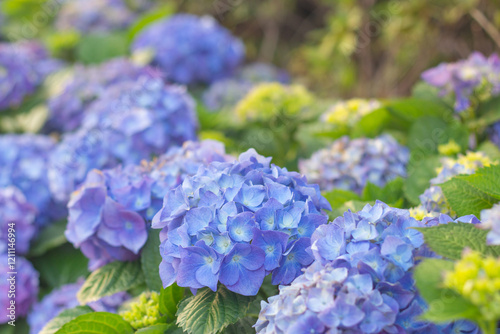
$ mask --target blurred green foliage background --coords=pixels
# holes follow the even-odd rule
[[[245,41],[248,59],[266,61],[288,69],[297,81],[304,84],[320,96],[337,97],[388,97],[408,95],[413,85],[417,82],[422,71],[444,61],[454,61],[466,57],[474,50],[489,54],[498,50],[500,45],[500,0],[267,0],[242,0],[172,1],[156,0],[159,5],[161,15],[171,12],[186,12],[202,15],[211,15]],[[65,52],[78,41],[73,32],[50,33],[50,24],[63,0],[1,0],[0,6],[1,11],[7,23],[4,34],[10,40],[35,37],[43,39],[59,55],[71,60],[76,55]],[[119,37],[125,40],[127,36],[113,36],[114,50],[120,43]],[[141,24],[147,23],[152,17],[146,17]]]

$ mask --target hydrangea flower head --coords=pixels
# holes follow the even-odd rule
[[[86,67],[82,66],[76,66],[70,75],[64,81],[62,86],[58,81],[51,98],[48,100],[49,114],[49,118],[45,127],[45,131],[56,131],[63,132],[72,131],[79,127],[87,109],[108,87],[122,82],[138,80],[141,76],[147,76],[151,77],[160,76],[153,68],[146,66],[140,66],[135,64],[129,60],[122,58],[117,58],[99,65],[90,66]]]
[[[135,18],[134,14],[127,6],[125,0],[73,0],[71,1],[65,1],[62,6],[57,17],[55,25],[58,30],[62,31],[73,30],[83,33],[98,33],[114,31],[126,29],[132,23]]]
[[[473,94],[486,97],[497,95],[500,91],[500,60],[498,56],[494,54],[487,58],[479,52],[474,52],[467,59],[452,63],[443,63],[436,67],[428,70],[422,73],[422,77],[427,83],[440,89],[441,95],[455,95],[455,110],[460,113],[471,106],[471,98]]]
[[[459,154],[457,158],[446,157],[442,159],[442,166],[437,169],[437,176],[430,181],[431,186],[420,196],[421,206],[423,210],[427,211],[428,215],[435,212],[454,215],[449,205],[446,200],[442,191],[438,184],[443,183],[460,174],[474,174],[477,169],[490,166],[493,162],[482,152],[467,152],[466,155]]]
[[[41,226],[54,221],[65,216],[66,212],[65,208],[61,205],[56,204],[50,192],[47,174],[48,158],[55,146],[55,141],[51,138],[47,136],[27,134],[17,135],[9,135],[0,136],[0,175],[0,187],[16,186],[23,193],[29,203],[36,207],[37,211],[36,226]]]
[[[224,109],[229,109],[233,107],[251,90],[253,85],[249,82],[231,78],[229,79],[224,79],[214,82],[203,94],[203,101],[206,107],[211,111],[216,111]]]
[[[419,295],[412,277],[412,269],[419,257],[432,255],[424,245],[423,235],[411,227],[424,227],[426,224],[412,218],[407,210],[392,208],[381,202],[376,202],[374,206],[367,205],[357,213],[347,212],[329,224],[318,227],[311,237],[311,246],[308,250],[314,257],[315,261],[303,274],[295,279],[290,286],[281,286],[279,295],[269,298],[268,302],[263,302],[258,321],[255,326],[258,333],[309,333],[301,328],[312,328],[315,333],[451,333],[450,325],[446,324],[441,326],[418,321],[418,316],[425,310],[426,305]],[[442,221],[452,222],[451,218],[443,216]]]
[[[500,245],[500,203],[496,203],[492,208],[483,210],[481,212],[481,220],[482,222],[481,227],[490,230],[487,236],[487,243],[491,245]]]
[[[182,84],[210,83],[232,75],[244,58],[244,47],[242,42],[236,38],[225,28],[219,25],[213,18],[206,16],[202,17],[186,14],[177,14],[153,24],[142,31],[135,39],[132,46],[133,51],[152,50],[154,54],[153,63],[162,69],[166,74],[168,79]]]
[[[6,323],[12,319],[5,315],[12,314],[11,310],[13,301],[15,302],[14,311],[14,320],[27,315],[33,303],[36,302],[39,289],[39,275],[30,262],[20,256],[16,256],[15,261],[15,269],[10,268],[11,263],[8,259],[7,253],[2,253],[0,257],[0,306],[4,315],[0,319],[0,324]],[[9,298],[10,284],[15,284],[16,287],[14,299]],[[18,272],[14,275],[10,274],[12,272]]]
[[[30,334],[35,334],[40,333],[44,326],[60,313],[65,310],[79,306],[80,304],[77,298],[77,294],[84,282],[84,278],[77,281],[79,282],[63,285],[62,287],[53,290],[40,301],[34,304],[33,308],[28,315],[27,320],[30,327]],[[115,313],[118,307],[125,301],[131,297],[126,292],[120,292],[113,295],[104,297],[99,300],[88,304],[94,311],[101,312],[108,312]]]
[[[203,142],[186,142],[182,148],[173,148],[150,163],[144,162],[140,165],[120,166],[102,171],[96,170],[90,171],[85,181],[73,195],[68,205],[69,211],[69,216],[66,234],[67,238],[89,258],[89,267],[93,270],[115,260],[125,261],[135,259],[146,242],[149,223],[155,214],[161,207],[163,198],[170,189],[180,184],[186,177],[196,174],[200,166],[216,161],[220,162],[234,160],[225,153],[224,145],[214,141]]]
[[[67,201],[71,193],[84,179],[87,173],[93,168],[102,169],[114,167],[119,163],[126,165],[137,164],[143,159],[148,160],[154,156],[166,152],[169,148],[181,145],[184,141],[196,139],[196,132],[198,125],[193,100],[181,86],[165,86],[161,80],[142,77],[136,82],[125,82],[109,87],[103,95],[91,105],[83,121],[82,127],[75,133],[65,135],[61,142],[50,157],[49,172],[51,191],[61,201]]]
[[[259,121],[265,121],[280,115],[291,117],[297,116],[306,109],[310,108],[313,103],[314,99],[311,93],[304,87],[300,85],[285,85],[275,82],[265,83],[257,85],[240,101],[236,107],[235,112],[240,119],[252,122]]]
[[[325,113],[321,117],[323,121],[330,124],[342,126],[344,125],[351,126],[355,124],[364,116],[381,107],[381,103],[377,100],[351,99],[350,100],[344,101],[339,102],[334,105]]]
[[[237,78],[242,80],[256,84],[264,82],[278,82],[284,84],[288,84],[290,81],[290,77],[288,73],[284,70],[267,63],[255,62],[256,63],[251,63],[244,66],[238,71]]]
[[[16,107],[23,101],[25,97],[33,93],[43,81],[47,75],[59,68],[59,62],[51,59],[43,46],[36,42],[19,42],[17,43],[0,43],[0,110],[10,107]]]
[[[399,144],[391,135],[383,135],[373,139],[367,138],[350,139],[346,136],[339,139],[332,143],[328,148],[322,149],[313,154],[310,159],[299,161],[299,168],[302,174],[306,175],[311,182],[318,183],[323,191],[327,191],[337,188],[348,190],[360,193],[368,182],[382,187],[389,181],[399,176],[406,177],[406,168],[409,158],[409,149]]]
[[[121,312],[120,315],[128,322],[136,329],[152,326],[156,324],[162,323],[162,316],[160,312],[160,295],[156,292],[146,292],[139,295],[136,301],[130,303],[125,311]]]
[[[265,276],[271,272],[273,284],[288,284],[299,274],[301,270],[312,262],[312,258],[305,250],[310,244],[310,237],[315,228],[328,220],[322,209],[331,209],[329,203],[321,196],[318,185],[310,185],[297,173],[270,164],[270,158],[263,158],[252,149],[240,155],[239,160],[231,163],[213,163],[204,168],[200,168],[194,176],[186,178],[183,183],[166,194],[162,208],[153,219],[153,228],[162,229],[160,236],[161,241],[160,252],[163,258],[160,268],[160,275],[165,287],[176,282],[180,286],[196,289],[207,287],[216,290],[218,281],[230,290],[243,295],[255,295],[259,289]]]
[[[15,234],[15,246],[17,254],[26,254],[29,249],[30,242],[36,232],[35,219],[37,210],[34,206],[27,202],[26,198],[19,189],[9,186],[10,187],[0,188],[0,253],[7,252],[10,237],[8,233]]]

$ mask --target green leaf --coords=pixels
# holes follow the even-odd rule
[[[338,208],[342,206],[346,202],[354,200],[357,201],[361,200],[360,196],[357,194],[353,192],[346,190],[338,189],[334,189],[334,190],[323,193],[323,196],[328,200],[332,207],[333,208]]]
[[[455,263],[447,260],[439,259],[425,258],[415,269],[414,276],[417,288],[424,299],[429,303],[442,297],[441,295],[443,276],[443,272],[453,270]]]
[[[480,104],[477,109],[478,118],[476,120],[472,120],[468,125],[474,128],[478,128],[480,129],[492,124],[500,120],[500,96],[496,96]]]
[[[230,291],[221,285],[216,293],[207,288],[199,290],[196,295],[185,299],[179,304],[179,309],[177,313],[177,324],[183,329],[190,334],[214,334],[219,332],[231,324],[235,323],[240,319],[244,317],[254,298],[240,295]]]
[[[150,25],[161,19],[165,18],[169,16],[174,12],[175,8],[170,4],[166,4],[163,8],[159,8],[154,10],[153,12],[147,13],[138,18],[129,30],[128,35],[128,41],[132,41],[135,37],[138,34]]]
[[[415,152],[411,154],[409,162],[407,166],[407,177],[404,181],[404,192],[408,200],[414,205],[420,204],[419,196],[430,186],[430,180],[437,176],[436,170],[441,164],[439,156],[428,156]]]
[[[490,255],[496,257],[500,257],[500,246],[490,246],[486,245],[486,237],[488,230],[479,229],[475,225],[468,223],[462,223],[458,222],[423,228],[415,228],[423,234],[426,244],[436,253],[445,257],[456,260],[460,259],[462,252],[466,247],[479,252],[485,256]]]
[[[369,182],[368,182],[363,191],[362,195],[362,199],[365,201],[379,200],[387,203],[391,203],[396,202],[404,198],[404,194],[403,190],[404,182],[403,178],[399,177],[390,181],[383,187],[379,187]]]
[[[162,260],[161,255],[159,249],[160,243],[159,234],[160,230],[150,229],[148,239],[142,250],[141,257],[141,265],[147,287],[151,290],[160,292],[162,288],[162,283],[159,274],[159,266]]]
[[[477,149],[477,151],[480,151],[484,153],[493,161],[498,160],[496,161],[500,160],[500,152],[499,148],[495,144],[488,140],[481,143]]]
[[[55,317],[46,324],[40,332],[39,334],[51,334],[55,333],[65,324],[71,321],[77,317],[81,315],[93,312],[93,310],[88,306],[77,306],[77,307],[65,310],[61,312]]]
[[[453,109],[442,101],[418,98],[408,98],[404,99],[399,99],[393,100],[386,105],[387,110],[393,115],[407,122],[412,123],[422,117],[431,116],[437,117],[441,119],[452,119]]]
[[[77,57],[80,62],[87,64],[97,64],[113,58],[126,55],[128,52],[128,40],[126,34],[122,33],[102,34],[96,34],[98,33],[82,36],[77,46],[76,51]]]
[[[123,262],[117,261],[106,265],[93,272],[87,279],[76,296],[81,304],[85,304],[100,299],[105,296],[111,295],[121,291],[125,291],[143,283],[144,278],[139,261],[129,262]]]
[[[138,334],[168,334],[172,333],[172,334],[180,329],[174,324],[157,324],[152,326],[151,326],[137,330],[135,333]],[[181,329],[180,332],[182,333]]]
[[[161,289],[160,296],[160,313],[167,316],[167,321],[173,321],[177,312],[178,308],[177,307],[180,301],[184,298],[185,288],[180,287],[175,283],[164,289]]]
[[[66,220],[60,220],[43,228],[36,239],[33,243],[30,250],[30,256],[36,256],[41,255],[51,249],[62,245],[67,242],[67,240],[64,233],[66,228],[67,222]]]
[[[64,325],[61,329],[56,332],[58,334],[82,334],[86,333],[90,334],[94,333],[103,334],[133,334],[134,331],[130,324],[124,320],[119,315],[105,312],[94,312],[81,315]]]
[[[236,322],[236,323],[230,325],[221,332],[223,334],[255,334],[256,330],[252,327],[256,323],[257,319],[252,317],[244,317]]]
[[[79,277],[86,277],[89,273],[87,268],[88,264],[88,260],[80,251],[75,249],[71,244],[67,243],[59,247],[54,248],[40,256],[34,257],[29,259],[40,274],[40,281],[46,284],[51,289],[53,289],[69,283],[74,283]]]
[[[362,117],[353,127],[351,134],[352,137],[374,137],[382,133],[383,129],[389,124],[391,116],[389,112],[384,108],[380,108]]]
[[[496,165],[492,165],[492,166],[481,168],[476,171],[476,173],[469,175],[459,177],[465,180],[473,186],[477,188],[491,196],[496,198],[500,200],[500,166]]]

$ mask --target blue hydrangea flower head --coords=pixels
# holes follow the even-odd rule
[[[490,230],[487,236],[487,243],[491,245],[500,245],[500,203],[496,203],[492,208],[483,210],[481,212],[481,223],[482,221],[481,227]]]
[[[217,111],[225,109],[231,109],[252,89],[253,85],[246,81],[239,80],[232,78],[219,80],[210,85],[208,89],[204,92],[202,97],[204,105],[211,111]]]
[[[419,197],[421,202],[420,208],[429,215],[436,213],[442,213],[454,216],[455,214],[451,209],[445,198],[444,194],[438,184],[443,183],[460,174],[474,174],[477,169],[489,166],[494,163],[483,153],[481,152],[467,152],[466,155],[459,154],[457,158],[446,157],[442,159],[442,166],[437,169],[437,176],[430,181],[430,187]]]
[[[196,139],[196,132],[198,125],[193,100],[181,86],[165,86],[160,79],[141,77],[137,82],[125,82],[109,87],[98,100],[91,105],[83,120],[82,126],[77,132],[66,134],[51,156],[48,173],[53,194],[60,201],[68,201],[70,195],[84,180],[88,172],[94,168],[99,169],[111,168],[120,163],[126,165],[137,164],[143,159],[149,160],[155,155],[162,154],[172,147],[181,145],[184,141]]]
[[[36,207],[38,212],[36,220],[37,226],[41,226],[64,217],[66,213],[64,206],[57,204],[51,194],[47,174],[48,158],[55,146],[55,141],[51,138],[47,136],[27,134],[17,135],[9,135],[0,136],[0,175],[0,187],[16,186],[23,193],[29,203]]]
[[[71,0],[63,3],[55,22],[56,29],[62,31],[75,30],[82,33],[100,33],[121,30],[125,29],[132,24],[135,18],[134,14],[127,6],[125,0]]]
[[[89,172],[84,182],[72,195],[68,205],[69,211],[69,216],[66,234],[67,238],[89,258],[89,268],[93,270],[115,260],[125,261],[135,259],[147,240],[147,230],[154,215],[161,207],[163,198],[171,188],[178,186],[186,177],[196,174],[200,166],[206,165],[214,161],[222,162],[234,160],[226,154],[223,144],[213,141],[202,142],[187,142],[181,147],[176,147],[149,163],[145,161],[140,165],[119,166],[114,168],[101,171],[95,169]]]
[[[27,315],[32,305],[36,302],[39,289],[39,275],[30,262],[21,256],[16,256],[14,264],[8,260],[7,253],[0,254],[0,306],[4,314],[0,319],[0,324],[6,323],[11,320],[18,319]],[[9,298],[9,293],[10,285],[13,281],[12,278],[14,276],[16,289],[14,299]],[[9,309],[11,306],[11,301],[15,301],[14,319],[11,319],[5,315],[12,313]],[[15,265],[15,269],[13,271],[10,267],[11,264]],[[14,272],[18,273],[13,276],[9,272]]]
[[[177,14],[153,24],[142,31],[135,39],[132,46],[133,52],[148,50],[154,51],[153,63],[159,67],[165,72],[168,79],[181,84],[211,83],[220,79],[231,76],[243,60],[245,55],[243,43],[232,35],[227,29],[219,25],[216,20],[208,16],[200,17],[188,14]]]
[[[452,63],[443,63],[422,73],[422,79],[432,86],[439,88],[441,95],[454,95],[455,99],[455,111],[462,112],[471,106],[471,98],[474,92],[477,95],[493,96],[500,93],[500,60],[497,54],[493,54],[488,58],[478,52],[474,52],[467,59]]]
[[[37,42],[19,42],[17,43],[0,43],[0,110],[11,107],[15,107],[21,104],[25,97],[35,92],[37,88],[41,85],[46,76],[60,67],[60,63],[50,58],[47,52],[43,46]]]
[[[152,228],[162,229],[160,234],[162,262],[160,266],[160,275],[165,287],[174,283],[194,289],[208,287],[215,290],[219,281],[230,290],[243,295],[256,295],[266,274],[272,274],[273,284],[288,284],[314,259],[305,250],[310,244],[310,237],[315,228],[328,220],[322,209],[331,209],[330,204],[321,196],[318,185],[310,185],[300,175],[270,163],[270,159],[259,155],[252,149],[240,155],[238,162],[215,162],[199,169],[194,176],[186,178],[181,185],[168,191],[164,199],[162,209],[154,216]]]
[[[15,234],[15,239],[16,253],[22,255],[28,252],[31,240],[34,236],[36,231],[35,220],[37,211],[35,207],[28,202],[20,190],[14,187],[10,186],[4,188],[0,188],[0,223],[1,227],[0,234],[0,253],[7,252],[10,237],[9,233]],[[12,228],[12,232],[8,231]]]
[[[35,334],[40,333],[44,326],[60,313],[65,310],[79,306],[80,304],[77,298],[77,294],[84,282],[84,279],[79,279],[78,282],[64,285],[57,289],[53,290],[40,301],[34,304],[32,309],[28,315],[27,320],[30,327],[30,334]],[[131,297],[125,292],[120,292],[113,295],[104,297],[99,300],[88,304],[95,312],[105,312],[116,313],[118,307]]]
[[[54,131],[63,132],[72,131],[80,126],[86,111],[90,104],[98,98],[108,87],[122,82],[138,80],[141,76],[160,77],[160,74],[151,67],[137,65],[125,58],[117,58],[99,65],[89,66],[76,66],[70,75],[63,80],[63,85],[59,82],[53,83],[58,87],[52,87],[53,92],[48,101],[49,117],[45,126],[45,132]]]
[[[343,189],[360,193],[368,182],[382,187],[389,181],[397,177],[405,177],[407,164],[409,159],[409,150],[389,135],[383,135],[376,138],[366,138],[350,139],[344,136],[332,143],[329,147],[320,150],[313,154],[310,159],[299,161],[299,168],[302,174],[307,176],[308,180],[320,185],[321,190],[326,191],[334,189]]]
[[[412,275],[412,269],[421,256],[436,256],[425,246],[422,233],[410,228],[457,222],[446,216],[419,221],[411,217],[407,210],[392,208],[379,201],[374,206],[367,205],[357,213],[347,212],[329,224],[319,226],[311,238],[311,246],[306,250],[311,253],[315,260],[309,267],[288,286],[281,286],[279,295],[269,298],[268,302],[262,302],[260,315],[255,327],[258,333],[310,333],[301,328],[311,328],[313,333],[450,333],[460,327],[453,324],[437,325],[419,321],[418,317],[427,307],[416,289]],[[470,216],[459,219],[463,222],[479,223],[475,217]]]

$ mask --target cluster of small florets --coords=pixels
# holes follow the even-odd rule
[[[426,247],[422,247],[424,241],[421,233],[411,228],[424,226],[424,224],[412,218],[406,210],[392,208],[378,201],[374,206],[366,205],[362,211],[355,213],[349,211],[329,224],[321,226],[312,234],[310,252],[315,257],[315,262],[289,286],[281,286],[279,295],[269,298],[268,302],[262,302],[262,308],[256,327],[258,333],[397,333],[406,332],[415,333],[450,332],[468,324],[448,324],[438,326],[420,321],[418,317],[426,308],[425,302],[418,294],[411,272],[419,256],[433,255]]]
[[[49,118],[45,127],[45,131],[54,131],[65,132],[74,130],[80,126],[86,111],[90,104],[94,101],[104,92],[106,88],[119,83],[129,81],[135,81],[142,76],[155,77],[161,75],[152,68],[147,66],[140,66],[135,64],[129,60],[122,58],[112,60],[100,65],[86,67],[82,66],[78,66],[73,69],[73,73],[61,83],[55,82],[58,87],[52,87],[53,95],[48,101],[49,113]]]
[[[490,230],[487,236],[487,243],[491,245],[500,245],[500,203],[496,203],[492,208],[483,210],[481,212],[481,223],[482,221],[481,227]]]
[[[253,122],[263,121],[264,122],[276,117],[297,117],[303,112],[312,106],[314,98],[310,92],[304,87],[300,85],[285,85],[275,82],[263,83],[256,86],[240,101],[236,107],[235,111],[238,117],[242,120]]]
[[[383,135],[374,139],[368,138],[351,139],[346,136],[337,140],[326,149],[322,149],[313,154],[310,159],[299,161],[299,168],[302,174],[307,175],[308,180],[319,184],[322,191],[328,191],[334,189],[343,189],[360,193],[368,182],[381,187],[394,178],[406,176],[406,168],[409,158],[409,150],[389,135]]]
[[[133,328],[138,329],[151,326],[162,322],[162,316],[160,312],[160,295],[156,292],[147,292],[143,293],[139,296],[137,301],[131,303],[127,306],[127,310],[120,313],[124,320],[130,323]]]
[[[484,257],[477,251],[466,250],[459,261],[455,263],[453,271],[446,271],[444,279],[444,286],[457,292],[479,308],[482,317],[488,321],[494,321],[500,319],[500,258],[496,258],[491,256]]]
[[[55,25],[58,30],[63,31],[74,30],[83,33],[108,32],[127,28],[135,20],[135,15],[127,6],[125,0],[73,0],[69,1],[64,1],[56,20]]]
[[[199,142],[186,142],[182,148],[173,148],[167,154],[163,155],[149,163],[144,161],[142,165],[131,165],[102,171],[96,170],[90,171],[85,181],[78,190],[74,192],[68,205],[69,215],[66,237],[89,258],[89,268],[93,270],[115,260],[125,261],[135,259],[146,242],[149,223],[157,211],[161,208],[163,198],[170,189],[178,185],[188,176],[196,174],[199,167],[215,161],[232,161],[232,157],[226,155],[223,144],[212,141]]]
[[[33,93],[43,81],[47,75],[59,68],[60,63],[50,58],[47,52],[43,46],[36,42],[20,42],[18,43],[0,43],[0,110],[10,107],[16,107],[23,101],[25,97]]]
[[[6,253],[9,244],[15,245],[16,254],[25,254],[28,252],[31,240],[34,236],[36,231],[35,220],[37,210],[34,206],[27,202],[26,198],[19,189],[9,186],[10,187],[0,188],[0,253]]]
[[[352,126],[358,122],[362,117],[381,107],[381,103],[376,100],[352,99],[351,100],[343,101],[337,103],[330,108],[327,112],[322,115],[321,119],[327,123],[332,124],[338,126]]]
[[[272,284],[289,284],[313,259],[305,250],[310,244],[310,236],[319,225],[326,223],[327,218],[322,209],[331,209],[329,203],[321,196],[318,185],[310,185],[297,173],[270,164],[270,158],[263,158],[252,149],[240,155],[239,161],[231,163],[213,163],[205,168],[200,168],[195,176],[186,178],[181,185],[166,194],[162,208],[153,219],[153,228],[162,228],[160,250],[163,260],[160,266],[160,275],[165,287],[176,282],[180,286],[196,289],[207,287],[215,291],[219,281],[230,290],[243,295],[256,295],[266,275],[272,273]]]
[[[242,42],[231,35],[227,29],[221,26],[211,17],[199,17],[187,14],[178,14],[152,24],[143,31],[135,38],[132,48],[135,52],[146,51],[153,51],[153,63],[159,67],[165,72],[168,79],[178,83],[187,84],[210,83],[232,75],[244,58],[244,47]]]
[[[34,304],[32,310],[28,313],[27,321],[30,327],[30,334],[36,334],[40,333],[44,326],[60,313],[65,310],[81,305],[77,299],[77,294],[85,281],[81,278],[78,282],[64,285],[59,288],[54,290],[44,297],[41,301]],[[131,297],[125,292],[120,292],[113,295],[104,297],[97,301],[89,303],[88,306],[97,312],[116,312],[118,307],[122,305],[122,303]]]
[[[166,86],[161,80],[142,77],[136,82],[125,82],[112,86],[97,100],[92,104],[84,118],[80,129],[75,133],[65,135],[50,157],[49,176],[51,189],[55,197],[64,202],[68,200],[71,193],[84,180],[87,173],[94,168],[101,169],[114,167],[119,163],[126,165],[137,164],[143,159],[149,160],[155,155],[164,153],[171,147],[177,146],[188,140],[195,140],[198,125],[193,100],[183,87],[175,86]]]
[[[500,93],[500,60],[498,56],[494,54],[487,58],[479,52],[473,52],[468,59],[463,60],[453,63],[443,63],[436,67],[423,72],[422,77],[428,84],[440,88],[441,95],[446,95],[450,94],[455,96],[455,111],[461,112],[471,107],[471,97],[473,94],[482,100]]]
[[[430,181],[431,186],[420,196],[421,205],[416,210],[429,213],[427,215],[432,215],[433,212],[455,215],[447,202],[441,188],[437,185],[443,183],[460,174],[473,174],[479,168],[490,166],[492,162],[483,152],[469,152],[465,155],[459,154],[457,158],[446,157],[442,159],[442,166],[437,169],[437,176]]]
[[[40,135],[22,134],[24,135],[6,135],[0,136],[0,187],[16,186],[23,193],[29,203],[36,207],[37,211],[36,225],[40,226],[64,217],[66,213],[64,206],[56,204],[49,189],[49,183],[47,175],[48,156],[55,147],[55,141],[49,137]]]
[[[39,289],[39,274],[28,260],[20,256],[16,256],[14,261],[12,256],[7,257],[7,253],[0,254],[0,305],[3,315],[0,319],[0,325],[27,315],[32,305],[36,302]],[[17,272],[13,276],[12,272]]]

